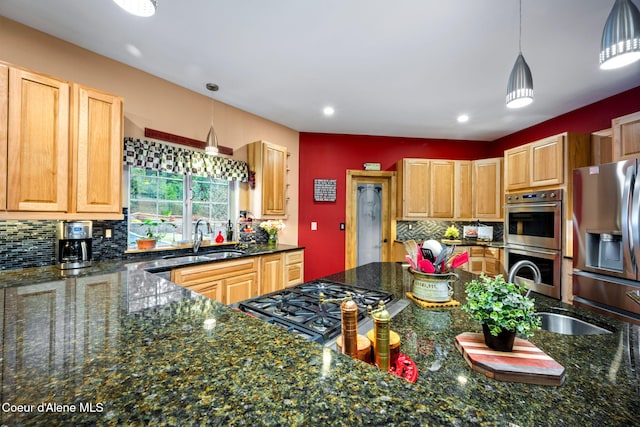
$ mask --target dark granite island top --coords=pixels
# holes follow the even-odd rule
[[[4,288],[2,372],[2,423],[9,425],[312,425],[400,425],[609,426],[635,425],[640,408],[638,368],[638,327],[571,307],[544,297],[536,297],[541,310],[565,309],[613,331],[612,335],[568,336],[540,331],[530,340],[566,367],[566,382],[560,387],[498,382],[470,369],[454,346],[454,337],[461,332],[481,330],[460,308],[425,310],[412,304],[392,319],[392,328],[402,336],[401,351],[415,360],[420,372],[415,385],[268,324],[189,291],[144,270],[144,264],[104,268],[94,275]],[[408,288],[410,276],[398,263],[375,263],[332,276],[327,279],[392,291],[400,298]],[[464,301],[463,284],[473,277],[462,271],[453,298]],[[206,319],[216,319],[215,327],[207,330],[204,326]]]

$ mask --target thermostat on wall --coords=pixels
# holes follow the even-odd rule
[[[380,171],[381,167],[381,164],[379,163],[364,163],[364,169],[367,170],[376,171]]]

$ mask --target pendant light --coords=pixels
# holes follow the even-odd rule
[[[508,83],[506,99],[506,104],[508,108],[520,108],[530,104],[533,100],[533,81],[530,69],[523,56],[521,47],[522,19],[522,15],[521,0],[519,0],[519,53],[509,78]]]
[[[157,0],[113,0],[116,4],[126,11],[134,15],[142,17],[149,17],[154,15],[156,11],[157,5]]]
[[[212,98],[212,121],[211,126],[209,132],[207,136],[205,147],[205,153],[208,155],[216,155],[219,153],[217,136],[214,129],[213,123],[214,102]],[[215,84],[211,83],[207,83],[206,88],[211,91],[215,91],[219,90],[219,86]]]
[[[640,13],[638,9],[631,0],[616,0],[612,9],[606,21],[601,40],[601,49],[599,59],[601,69],[613,69],[622,67],[632,63],[640,59]]]

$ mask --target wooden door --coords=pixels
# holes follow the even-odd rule
[[[277,253],[275,254],[265,255],[260,257],[260,288],[259,293],[262,294],[273,292],[284,288],[284,278],[283,257],[281,253]]]
[[[507,191],[521,189],[529,187],[530,183],[530,173],[529,169],[530,165],[530,151],[528,145],[522,146],[507,150],[504,153],[504,160],[505,172],[504,176],[505,188]]]
[[[345,268],[349,269],[357,266],[358,231],[357,216],[357,193],[359,184],[379,184],[382,188],[381,219],[381,234],[382,238],[381,247],[381,262],[390,261],[392,252],[392,244],[395,238],[395,200],[392,196],[396,190],[395,174],[392,172],[348,170],[347,173],[346,192],[346,220],[345,253]]]
[[[473,202],[474,209],[473,216],[478,219],[497,220],[502,219],[503,215],[502,166],[502,158],[493,158],[473,161],[474,172],[473,181],[473,191],[474,195]]]
[[[76,211],[83,213],[121,213],[122,161],[122,98],[82,86],[76,85],[75,90],[76,109],[75,113],[76,125],[76,131],[74,141],[74,165],[75,173],[72,188],[75,188]]]
[[[471,161],[455,161],[454,196],[454,218],[459,219],[471,219],[473,216],[473,205],[472,201],[473,195],[473,187],[472,183],[473,169],[473,165]]]
[[[399,217],[409,219],[427,218],[429,216],[430,200],[429,196],[430,180],[430,161],[426,159],[404,159],[397,164],[398,174],[398,188],[399,186],[397,205],[400,211]]]
[[[613,156],[615,161],[640,157],[640,111],[632,114],[626,115],[612,120],[614,154]]]
[[[258,289],[257,274],[253,272],[225,279],[224,284],[224,291],[225,304],[231,304],[258,296]]]
[[[563,183],[564,161],[564,135],[558,135],[529,144],[530,146],[530,156],[531,160],[530,173],[531,173],[530,180],[531,187],[554,185],[560,185]]]
[[[448,160],[430,160],[430,190],[429,194],[430,204],[430,216],[436,218],[453,218],[454,214],[454,180],[455,174],[454,161]]]
[[[286,148],[265,142],[263,145],[263,159],[262,192],[263,202],[262,213],[265,215],[273,215],[284,216],[286,213],[286,171],[287,153]]]
[[[0,211],[6,210],[7,206],[7,145],[8,123],[8,68],[5,64],[0,64]]]
[[[7,200],[8,210],[17,211],[66,212],[68,208],[69,158],[69,144],[70,140],[69,127],[69,98],[70,88],[67,82],[62,81],[23,70],[9,68],[9,101],[8,156],[11,160],[8,164],[8,189]]]

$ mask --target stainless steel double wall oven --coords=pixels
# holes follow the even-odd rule
[[[562,238],[562,189],[514,193],[505,195],[505,267],[508,272],[517,261],[528,260],[533,262],[540,270],[542,279],[540,284],[534,284],[533,275],[529,269],[521,269],[517,276],[519,282],[526,283],[530,289],[557,299],[561,298],[561,272],[562,256],[561,252]]]

